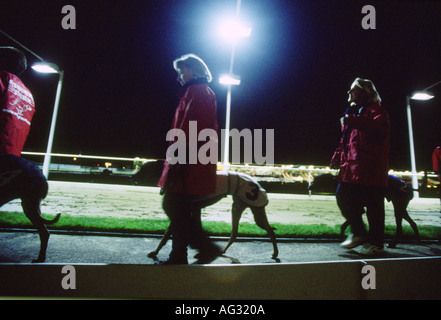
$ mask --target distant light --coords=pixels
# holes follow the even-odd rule
[[[43,73],[51,73],[51,74],[55,73],[59,73],[59,68],[55,64],[49,63],[41,62],[39,63],[34,63],[36,64],[32,65],[32,69],[33,69],[38,72]]]
[[[221,23],[219,27],[219,32],[222,37],[227,39],[234,40],[240,38],[250,37],[252,30],[251,26],[247,25],[239,20],[232,19],[230,20],[226,20]]]
[[[239,76],[233,75],[221,75],[219,81],[221,84],[228,85],[240,85],[241,81]]]
[[[426,92],[416,92],[412,95],[411,99],[414,100],[423,100],[423,101],[432,99],[434,96]]]

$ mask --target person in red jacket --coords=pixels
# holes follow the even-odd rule
[[[439,188],[440,204],[441,202],[441,146],[437,146],[434,150],[432,155],[432,159],[433,169],[438,176],[438,179],[440,183],[438,190]]]
[[[27,61],[24,53],[13,47],[0,47],[0,188],[7,188],[10,192],[11,188],[11,184],[15,183],[17,177],[24,177],[26,181],[26,186],[27,190],[38,190],[36,186],[42,183],[47,184],[46,179],[37,165],[28,160],[21,158],[21,154],[29,133],[32,119],[35,112],[34,100],[30,91],[23,83],[19,77],[27,68]],[[11,195],[1,194],[4,198]]]
[[[331,160],[331,167],[339,170],[338,178],[339,184],[336,193],[337,203],[343,215],[350,222],[352,233],[340,246],[350,249],[363,244],[363,248],[358,252],[367,255],[383,252],[385,214],[384,209],[384,197],[388,182],[389,152],[390,147],[389,140],[390,122],[388,112],[381,104],[381,99],[372,81],[366,79],[356,78],[348,92],[349,96],[348,101],[350,105],[341,119],[342,129],[342,135],[340,143]],[[362,217],[365,208],[369,224],[369,233],[367,233]]]
[[[200,132],[205,129],[210,129],[217,133],[218,129],[216,105],[216,97],[213,91],[207,86],[212,79],[210,71],[202,59],[195,55],[189,54],[176,59],[173,64],[178,76],[178,80],[183,87],[184,93],[179,102],[172,125],[172,129],[184,136],[186,155],[183,161],[176,161],[167,151],[167,158],[158,185],[164,194],[163,207],[171,222],[172,241],[172,250],[168,259],[160,264],[187,264],[187,245],[199,250],[198,263],[209,263],[222,254],[221,250],[206,237],[199,223],[192,218],[191,213],[192,202],[196,197],[210,194],[215,192],[217,159],[214,163],[203,164],[199,158],[199,149],[201,142],[189,140],[198,137]],[[192,124],[196,126],[195,137],[190,133]],[[182,139],[175,139],[170,145],[182,143]],[[196,150],[191,147],[197,145]]]
[[[28,136],[32,119],[35,112],[34,100],[30,91],[23,83],[19,77],[27,68],[27,63],[25,55],[20,51],[12,47],[0,47],[0,153],[13,155],[20,157],[24,145]]]

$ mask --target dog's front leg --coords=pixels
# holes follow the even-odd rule
[[[276,236],[273,230],[274,228],[271,227],[268,221],[267,215],[264,207],[250,207],[253,213],[255,221],[258,226],[266,231],[270,237],[271,240],[273,245],[273,252],[272,259],[277,259],[279,253],[277,245]]]
[[[421,240],[418,228],[416,224],[413,220],[409,215],[407,211],[408,210],[403,210],[402,215],[403,219],[407,221],[410,225],[414,232],[416,237],[416,240],[419,241]]]
[[[398,215],[396,211],[395,213],[396,229],[396,233],[394,238],[391,243],[388,244],[388,247],[391,248],[396,248],[396,246],[398,242],[401,237],[402,233],[402,221],[403,219],[399,213]]]

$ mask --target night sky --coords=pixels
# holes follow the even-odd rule
[[[406,96],[441,80],[441,1],[405,1],[309,0],[288,1],[264,0],[242,0],[242,18],[251,22],[253,29],[251,37],[240,42],[237,48],[234,73],[241,76],[242,85],[233,88],[231,128],[275,129],[275,162],[279,164],[328,165],[340,135],[339,119],[347,105],[347,92],[355,77],[369,78],[374,82],[392,119],[390,167],[397,170],[410,169],[406,103]],[[219,39],[215,23],[225,15],[234,15],[236,0],[96,0],[90,1],[44,0],[12,0],[1,4],[0,28],[49,62],[57,64],[65,73],[53,152],[126,157],[164,158],[167,145],[165,139],[177,105],[179,87],[171,61],[183,54],[195,53],[205,60],[215,78],[211,86],[218,98],[218,118],[221,129],[225,126],[226,88],[218,83],[219,74],[228,72],[231,47]],[[426,102],[412,103],[417,166],[417,170],[431,170],[431,155],[434,148],[441,143],[441,84],[433,89],[436,98]],[[21,77],[34,94],[37,109],[25,151],[45,152],[58,79],[57,75],[42,75],[30,70]],[[363,30],[361,23],[364,16],[360,11],[368,3],[376,8],[376,30]],[[64,5],[73,5],[76,10],[76,30],[63,30],[61,23],[64,16],[61,11]],[[9,39],[0,34],[0,45],[15,45]],[[39,60],[27,54],[29,65]]]

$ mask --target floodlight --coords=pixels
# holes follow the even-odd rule
[[[435,97],[427,92],[421,91],[423,92],[415,92],[411,97],[412,100],[417,100],[424,101],[429,100]]]
[[[230,20],[226,20],[221,23],[219,27],[219,32],[222,37],[227,39],[234,40],[241,38],[249,37],[251,35],[252,29],[250,25],[240,21],[236,19],[232,19]]]
[[[52,74],[56,73],[60,73],[58,66],[52,63],[40,62],[39,62],[32,65],[32,69],[40,73],[48,73]]]
[[[219,81],[221,84],[228,85],[240,85],[241,79],[240,81],[240,76],[229,74],[227,75],[221,75],[219,79]]]

